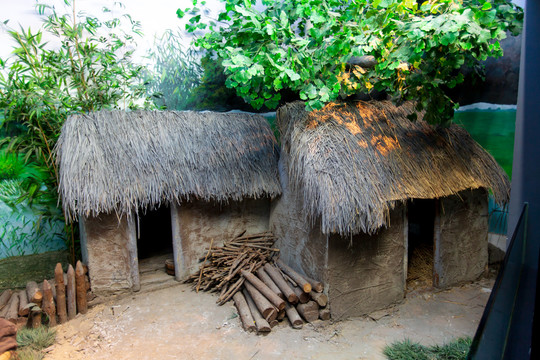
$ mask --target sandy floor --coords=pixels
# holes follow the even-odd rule
[[[286,321],[275,327],[269,335],[261,336],[244,332],[231,302],[221,307],[215,305],[216,298],[212,294],[192,292],[188,286],[173,282],[166,288],[138,293],[95,306],[84,316],[79,315],[69,323],[57,327],[57,343],[50,349],[46,359],[206,359],[383,359],[381,351],[386,344],[407,338],[426,344],[441,344],[461,336],[473,336],[493,283],[489,280],[482,280],[476,283],[438,292],[420,291],[411,294],[400,304],[390,309],[372,314],[368,317],[334,323],[330,321],[307,324],[300,330],[293,330]]]

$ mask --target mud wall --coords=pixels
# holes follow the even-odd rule
[[[267,231],[269,227],[270,199],[248,199],[238,202],[231,202],[227,204],[221,204],[214,202],[206,202],[200,201],[171,205],[174,259],[177,280],[181,280],[199,268],[198,259],[204,255],[212,240],[214,245],[218,246],[222,245],[223,241],[247,230],[246,234],[252,234]]]
[[[488,193],[483,189],[462,191],[457,195],[440,199],[439,215],[435,225],[434,285],[442,288],[477,279],[484,272],[488,259]]]
[[[282,190],[282,196],[272,202],[272,208],[270,218],[270,229],[278,239],[277,246],[280,250],[280,258],[295,270],[310,277],[327,283],[328,245],[328,236],[321,233],[319,224],[314,224],[311,226],[305,217],[305,213],[302,208],[301,200],[293,190],[289,189],[287,161],[286,154],[282,152],[278,165]]]
[[[81,241],[83,260],[87,263],[89,270],[89,276],[93,292],[98,295],[114,293],[124,290],[138,290],[139,285],[138,274],[138,264],[136,254],[135,226],[131,218],[124,217],[118,218],[116,214],[100,214],[99,216],[80,219]]]
[[[333,319],[339,319],[363,315],[378,309],[384,308],[403,299],[405,285],[404,262],[405,243],[404,238],[404,206],[400,205],[390,213],[390,226],[386,228],[382,227],[376,235],[359,234],[352,237],[344,237],[334,234],[330,236],[329,245],[328,271],[329,287],[328,293],[331,304],[331,311]]]

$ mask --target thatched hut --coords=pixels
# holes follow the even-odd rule
[[[323,279],[328,286],[332,315],[336,318],[359,315],[387,306],[403,298],[414,251],[427,248],[430,283],[435,286],[444,287],[475,279],[482,274],[487,263],[488,207],[488,188],[498,202],[507,202],[509,194],[509,182],[504,172],[490,155],[485,151],[460,126],[434,127],[420,120],[413,122],[406,117],[414,111],[412,103],[395,106],[386,101],[329,104],[320,111],[306,112],[302,101],[289,104],[278,109],[277,120],[281,133],[282,149],[279,165],[283,194],[273,206],[270,222],[271,228],[282,241],[279,245],[286,261],[310,277]]]
[[[99,293],[139,288],[138,258],[142,247],[150,251],[161,243],[173,247],[176,277],[180,280],[196,268],[198,258],[213,238],[214,244],[243,230],[252,233],[268,230],[270,200],[281,193],[277,168],[278,150],[275,138],[265,118],[257,115],[182,112],[133,111],[104,111],[72,116],[66,121],[57,145],[57,156],[59,168],[59,190],[66,218],[70,221],[80,220],[82,256],[88,264],[93,290]],[[144,221],[148,217],[158,218],[158,221]]]

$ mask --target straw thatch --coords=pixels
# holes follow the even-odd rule
[[[485,188],[492,189],[496,202],[507,202],[509,195],[509,182],[507,176],[493,158],[475,142],[465,130],[456,125],[445,127],[434,127],[420,120],[413,122],[406,117],[413,112],[413,104],[406,103],[398,107],[387,101],[329,104],[320,111],[306,112],[302,102],[289,103],[278,110],[277,119],[282,136],[283,149],[289,159],[289,179],[291,188],[298,191],[304,203],[304,211],[312,222],[320,218],[322,232],[349,235],[362,232],[373,233],[382,226],[387,224],[389,212],[397,202],[412,198],[438,198],[448,196],[467,189]]]
[[[75,220],[79,215],[87,216],[113,212],[122,215],[167,202],[198,199],[224,202],[246,198],[275,197],[281,193],[277,172],[278,149],[275,138],[267,122],[262,116],[246,114],[223,114],[215,113],[138,111],[134,112],[112,111],[103,111],[84,115],[76,115],[69,118],[64,125],[57,146],[57,161],[59,165],[59,190],[67,220]]]

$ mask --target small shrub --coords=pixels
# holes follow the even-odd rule
[[[460,338],[442,346],[437,345],[429,347],[424,346],[420,344],[407,339],[401,342],[396,342],[384,348],[383,353],[389,360],[466,360],[472,340],[469,336],[465,338]]]
[[[56,331],[45,326],[42,326],[35,329],[24,328],[20,329],[17,333],[17,343],[21,350],[31,349],[39,351],[46,348],[50,346],[54,343],[56,335]]]

